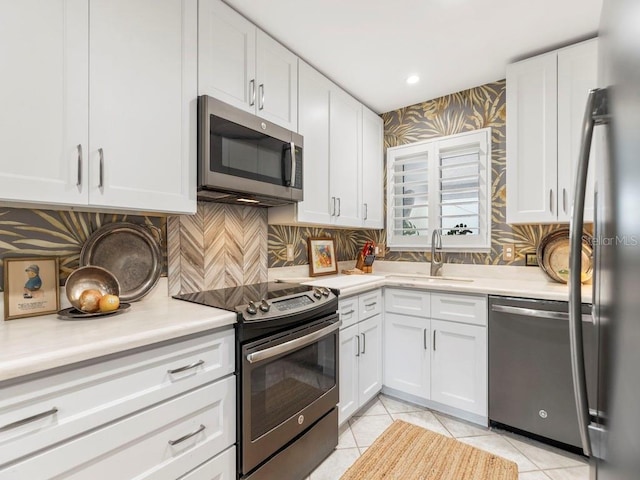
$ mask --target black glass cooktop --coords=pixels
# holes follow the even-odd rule
[[[269,282],[260,283],[241,286],[175,295],[174,298],[199,304],[231,311],[236,311],[236,307],[246,305],[251,301],[259,304],[261,300],[271,300],[290,295],[311,291],[314,287],[291,283]]]

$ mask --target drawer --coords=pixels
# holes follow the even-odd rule
[[[0,480],[35,480],[61,477],[70,480],[98,480],[131,479],[175,480],[235,443],[235,377],[231,376],[219,381],[189,392],[57,446],[0,470]],[[189,436],[171,446],[170,442]]]
[[[364,320],[382,312],[382,296],[381,289],[378,289],[371,292],[364,293],[358,296],[359,308],[359,320]]]
[[[357,323],[359,320],[359,307],[358,296],[348,297],[349,298],[339,300],[339,305],[338,310],[340,319],[342,322],[341,329],[346,328]]]
[[[447,320],[470,324],[485,326],[487,325],[487,296],[475,296],[452,294],[432,293],[431,300],[431,316],[435,319]]]
[[[0,430],[0,466],[10,461],[68,438],[213,381],[234,371],[234,329],[221,331],[184,340],[94,363],[29,381],[5,386],[0,401],[0,427],[14,425]],[[32,419],[24,424],[19,423],[26,419]]]
[[[427,318],[430,316],[431,293],[422,291],[392,288],[385,288],[385,311],[389,312],[398,313]]]
[[[185,476],[180,478],[180,480],[236,480],[236,447],[231,447],[197,468]]]

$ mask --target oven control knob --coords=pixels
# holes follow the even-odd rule
[[[330,290],[328,288],[324,287],[322,289],[322,295],[326,297],[328,297],[330,293]]]
[[[260,307],[259,307],[262,312],[266,312],[265,313],[269,311],[271,306],[265,299],[261,300]]]
[[[246,309],[247,313],[248,313],[251,315],[255,315],[257,312],[256,306],[254,302],[252,301],[250,301]]]
[[[313,292],[313,296],[317,299],[320,299],[322,297],[322,293],[321,292],[318,288],[314,288]]]

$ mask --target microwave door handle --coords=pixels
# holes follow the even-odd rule
[[[590,421],[587,392],[581,315],[581,266],[583,219],[587,177],[593,132],[595,125],[608,123],[607,100],[607,89],[596,89],[589,92],[582,128],[582,133],[575,188],[574,202],[570,225],[569,293],[570,341],[571,360],[574,394],[578,416],[578,425],[583,450],[585,455],[590,456],[592,452],[588,429]]]
[[[282,175],[282,179],[284,186],[289,187],[291,186],[293,173],[293,168],[294,146],[293,142],[289,142],[288,146],[283,146],[283,152],[282,169],[283,167]],[[287,157],[286,152],[290,149],[290,154],[288,158]]]
[[[290,142],[291,154],[291,164],[290,175],[291,175],[290,179],[289,186],[295,187],[296,177],[296,151],[294,142]]]

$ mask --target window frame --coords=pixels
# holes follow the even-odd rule
[[[387,235],[387,247],[395,251],[423,251],[430,248],[433,228],[441,229],[440,158],[444,154],[473,151],[478,151],[479,171],[479,216],[479,235],[442,235],[442,248],[447,251],[471,251],[486,252],[491,250],[491,183],[492,179],[491,160],[491,127],[481,129],[387,148],[387,183],[386,187],[387,209],[386,215]],[[428,222],[427,235],[394,235],[395,213],[395,174],[394,169],[397,161],[421,155],[426,156],[425,164],[428,172],[427,182]]]

